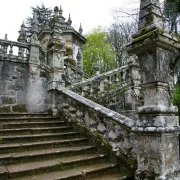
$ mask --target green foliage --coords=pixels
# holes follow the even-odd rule
[[[87,41],[83,48],[84,48],[83,56],[84,62],[84,70],[88,72],[88,74],[93,75],[96,73],[97,63],[99,67],[101,73],[108,71],[116,67],[116,55],[114,50],[113,49],[111,44],[108,39],[108,33],[102,27],[98,27],[94,29],[86,36],[87,40]]]
[[[173,4],[174,4],[174,8],[175,6],[174,10],[177,12],[180,12],[180,0],[165,0],[168,2],[166,3]]]
[[[45,25],[46,22],[48,25],[52,25],[51,24],[54,19],[52,17],[52,12],[53,12],[51,8],[47,8],[42,2],[41,6],[36,5],[35,7],[31,7],[32,11],[32,15],[34,11],[37,13],[37,17],[39,25],[39,29],[40,28]],[[27,27],[27,35],[30,36],[31,36],[31,32],[30,29],[32,25],[32,21],[33,19],[32,17],[28,17],[25,23]]]
[[[180,10],[180,1],[178,0],[165,0],[163,3],[163,13],[164,19],[166,23],[168,29],[169,29],[176,34],[178,34],[179,30],[179,22],[180,18],[179,14]]]
[[[179,107],[180,105],[180,86],[179,85],[175,85],[175,90],[173,94],[173,104]]]

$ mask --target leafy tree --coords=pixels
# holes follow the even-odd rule
[[[170,4],[174,4],[176,6],[174,8],[175,12],[180,12],[180,0],[165,0],[166,2]]]
[[[179,119],[180,117],[180,86],[178,82],[175,86],[175,89],[173,95],[173,104],[178,107]]]
[[[177,85],[175,85],[175,88],[173,96],[173,101],[174,105],[178,106],[179,108],[180,104],[180,87],[177,83]]]
[[[117,8],[119,9],[114,9],[112,12],[113,17],[115,22],[111,24],[110,28],[108,29],[109,31],[109,39],[116,53],[116,57],[118,64],[119,67],[127,63],[128,57],[129,57],[127,52],[126,49],[126,45],[132,42],[132,35],[136,33],[134,32],[137,32],[138,26],[138,9],[134,9],[128,10],[130,9],[125,9]]]
[[[38,5],[34,7],[31,7],[32,11],[32,12],[36,11],[38,22],[39,29],[45,25],[46,24],[51,25],[51,24],[53,20],[52,12],[53,12],[51,8],[44,7],[46,6],[43,4],[40,5],[42,6],[38,6]],[[28,37],[31,36],[31,31],[32,17],[28,17],[25,23],[26,24],[27,34]]]
[[[88,72],[90,75],[94,75],[96,71],[97,66],[98,64],[101,73],[108,71],[116,67],[117,66],[115,52],[113,49],[111,44],[108,39],[108,33],[103,28],[99,26],[91,31],[86,37],[87,39],[87,41],[83,48],[84,48],[83,54],[84,62],[84,70]]]
[[[132,33],[133,35],[136,31],[136,26],[130,22],[118,21],[120,22],[112,23],[109,29],[109,39],[115,51],[116,55],[116,59],[119,67],[120,67],[126,63],[129,56],[128,55],[126,51],[126,45],[131,42],[132,38]]]
[[[179,10],[180,12],[179,5],[180,5],[179,0],[165,0],[163,3],[162,7],[163,9],[163,13],[164,19],[168,29],[169,29],[175,33],[176,34],[178,34],[179,26],[180,19]]]

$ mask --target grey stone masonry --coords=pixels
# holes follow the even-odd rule
[[[55,104],[56,108],[60,111],[61,116],[62,116],[68,121],[77,126],[79,130],[84,131],[100,144],[106,147],[119,157],[119,158],[124,159],[129,170],[136,168],[136,137],[132,130],[134,126],[135,121],[134,120],[120,114],[102,106],[90,100],[83,97],[72,91],[60,86],[55,91]]]
[[[141,0],[139,16],[139,30],[133,37],[132,43],[126,47],[130,54],[133,53],[137,55],[139,60],[142,86],[144,97],[144,105],[138,108],[139,119],[136,121],[137,141],[138,152],[137,156],[138,164],[138,168],[136,172],[136,179],[138,180],[149,179],[166,180],[179,179],[179,137],[178,139],[179,130],[175,128],[179,126],[177,112],[177,108],[172,105],[172,89],[173,84],[171,75],[170,64],[172,55],[175,54],[180,45],[176,37],[168,33],[164,28],[159,0]],[[166,132],[148,132],[149,129],[153,129],[158,128],[176,129],[175,131],[170,133]]]
[[[139,67],[136,56],[130,56],[129,59],[129,63],[126,65],[121,67],[102,74],[99,74],[93,77],[78,83],[73,84],[70,86],[68,88],[75,92],[104,106],[116,111],[117,112],[122,113],[129,117],[132,117],[137,119],[137,115],[136,110],[140,103],[139,99],[141,95],[141,93]]]
[[[72,22],[70,16],[67,23],[62,15],[62,8],[60,13],[59,7],[55,7],[51,24],[46,17],[43,25],[38,20],[38,13],[34,10],[30,30],[23,22],[20,28],[19,35],[16,42],[8,40],[7,34],[4,39],[0,39],[0,113],[9,112],[45,112],[53,107],[52,94],[47,91],[60,83],[63,86],[69,84],[68,79],[72,83],[81,81],[82,77],[85,76],[82,70],[82,56],[78,55],[78,62],[76,67],[75,58],[73,61],[72,57],[74,53],[73,46],[77,46],[79,50],[82,50],[82,45],[85,43],[86,39],[74,29],[71,25]]]

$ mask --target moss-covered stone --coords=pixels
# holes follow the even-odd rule
[[[10,112],[10,106],[0,106],[0,113],[9,112]]]
[[[12,111],[15,112],[27,112],[26,106],[22,104],[23,105],[18,105],[12,106]]]
[[[159,30],[157,29],[154,30],[140,36],[136,37],[132,42],[132,44],[134,44],[138,42],[139,41],[140,41],[144,40],[148,38],[155,33],[157,33],[158,35]]]
[[[2,104],[14,104],[15,102],[15,98],[9,97],[2,97]]]

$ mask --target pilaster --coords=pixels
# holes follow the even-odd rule
[[[57,114],[57,107],[55,98],[55,94],[56,90],[59,86],[65,86],[65,81],[63,80],[64,70],[64,64],[65,46],[64,48],[65,43],[63,39],[62,32],[60,25],[60,19],[62,19],[61,14],[61,9],[59,10],[57,6],[54,9],[53,25],[52,25],[50,34],[51,36],[50,40],[47,47],[48,49],[48,59],[50,70],[49,74],[50,78],[48,90],[49,90],[51,98],[50,98],[52,102],[52,112],[55,117]]]
[[[49,89],[53,89],[59,86],[64,86],[65,84],[64,79],[63,81],[64,67],[64,59],[65,49],[64,47],[65,43],[63,39],[62,32],[59,22],[59,11],[58,7],[55,7],[54,10],[54,22],[51,28],[51,38],[48,45],[48,60],[50,69],[50,73],[49,74],[51,79],[50,80],[49,85]]]

